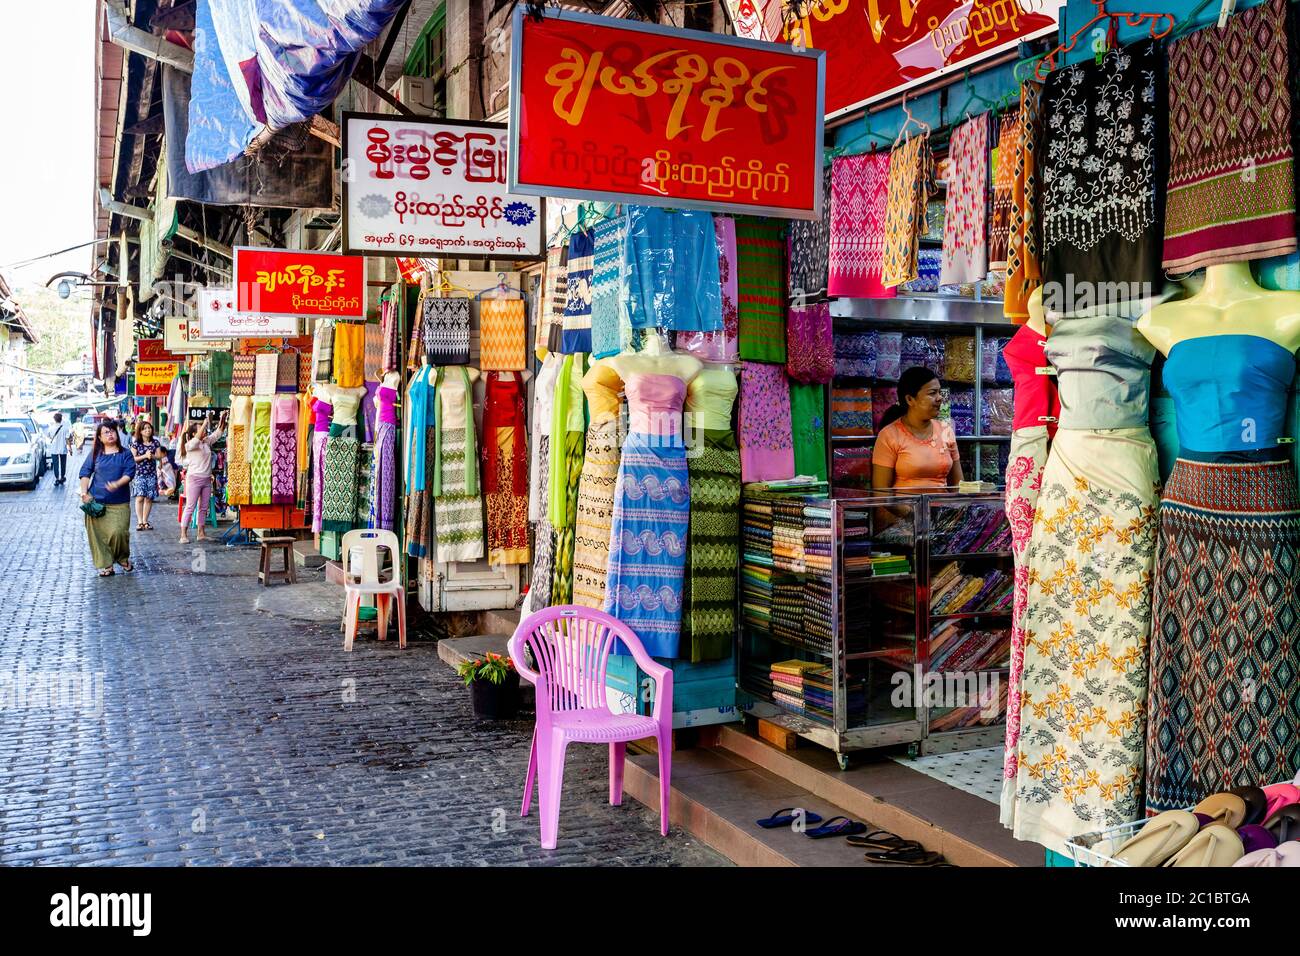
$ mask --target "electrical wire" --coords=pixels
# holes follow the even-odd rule
[[[46,254],[25,260],[0,265],[0,269],[20,268],[41,261],[94,245],[112,241],[112,238],[101,238]]]

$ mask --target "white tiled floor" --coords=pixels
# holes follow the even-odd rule
[[[902,765],[994,803],[999,803],[1001,798],[1003,759],[1003,747],[993,747],[984,749],[928,756],[916,759],[894,758]]]

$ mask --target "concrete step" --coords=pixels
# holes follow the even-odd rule
[[[513,634],[521,619],[521,612],[517,609],[510,609],[506,610],[491,610],[482,612],[481,628],[485,634],[496,634],[503,635],[507,638]]]

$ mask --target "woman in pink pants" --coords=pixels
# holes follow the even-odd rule
[[[208,421],[191,423],[180,438],[181,462],[185,469],[185,484],[184,488],[185,504],[180,523],[181,527],[180,544],[189,543],[188,530],[193,514],[198,513],[197,541],[209,540],[205,534],[204,519],[208,510],[212,487],[213,452],[212,445],[223,437],[228,413],[223,412],[216,431],[208,433]]]

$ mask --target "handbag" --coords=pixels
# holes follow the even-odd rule
[[[92,518],[98,518],[103,516],[106,511],[106,505],[92,499],[91,501],[82,503],[79,508],[88,516]]]

